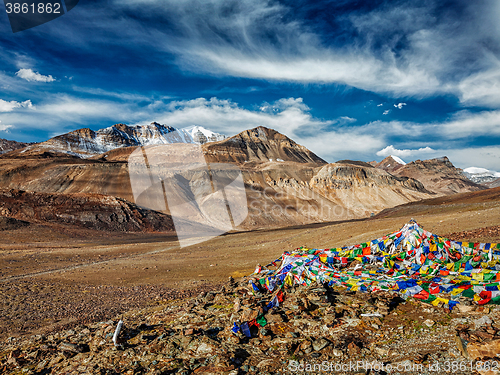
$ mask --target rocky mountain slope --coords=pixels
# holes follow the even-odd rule
[[[484,183],[484,187],[485,186],[489,188],[500,187],[500,178],[498,178],[490,182]]]
[[[437,158],[423,161],[417,160],[404,165],[399,164],[395,164],[391,161],[392,157],[388,157],[376,165],[377,168],[383,169],[396,176],[413,178],[421,182],[427,190],[437,194],[446,195],[479,190],[486,188],[471,181],[463,174],[461,170],[457,168],[451,163],[447,157]]]
[[[6,153],[14,150],[21,149],[29,145],[28,143],[13,141],[0,138],[0,154]]]
[[[370,163],[377,168],[382,169],[390,173],[392,173],[396,171],[400,168],[407,164],[399,158],[394,156],[390,155],[380,162],[379,163],[373,162]]]
[[[329,164],[319,169],[310,182],[311,188],[332,201],[356,213],[355,217],[364,216],[380,211],[384,207],[400,204],[428,197],[430,194],[419,181],[406,177],[397,177],[377,168],[362,166],[347,162]]]
[[[327,163],[304,146],[298,144],[286,136],[272,129],[259,126],[259,127],[244,131],[234,136],[222,141],[204,145],[204,150],[205,156],[209,162],[228,162],[241,164],[251,162],[278,162],[289,161],[301,163],[311,163],[319,165]]]
[[[200,144],[225,139],[224,135],[212,132],[199,126],[195,126],[184,129],[179,129],[154,122],[148,125],[138,125],[130,126],[123,124],[117,124],[110,127],[94,131],[88,128],[79,129],[50,139],[45,142],[30,146],[18,153],[32,156],[42,154],[45,152],[54,153],[62,153],[85,158],[104,153],[119,148],[135,146],[142,146],[177,143],[196,143]]]
[[[435,196],[436,192],[440,194],[452,193],[454,184],[464,184],[455,190],[481,188],[461,176],[449,162],[437,161],[414,162],[404,165],[392,174],[366,163],[346,160],[328,164],[309,150],[276,131],[262,127],[258,127],[224,140],[203,144],[201,148],[213,174],[226,175],[224,164],[229,163],[241,171],[247,198],[248,215],[238,228],[247,229],[283,226],[366,217],[389,207]],[[111,137],[117,134],[116,142],[128,139],[123,146],[99,155],[85,158],[72,157],[66,153],[44,157],[27,152],[11,152],[0,157],[0,188],[25,190],[33,192],[75,194],[102,194],[120,198],[141,205],[146,203],[136,202],[131,188],[128,159],[137,147],[124,147],[132,143],[135,130],[124,125],[110,128]],[[179,175],[179,180],[170,180],[167,187],[185,197],[195,197],[203,183],[198,172],[186,167]],[[203,203],[193,203],[190,208],[201,212],[191,212],[195,221],[207,214],[203,212],[205,205],[219,202],[204,199]],[[170,152],[175,152],[177,146],[182,154],[187,145],[181,143],[168,145]],[[162,165],[151,165],[157,175],[168,176],[168,171],[161,172]],[[85,131],[89,139],[98,138],[97,132]],[[123,132],[131,132],[129,138],[119,135]],[[167,206],[164,214],[171,214]]]
[[[144,209],[122,199],[105,195],[93,194],[81,194],[39,193],[16,190],[0,190],[0,216],[10,219],[20,220],[24,222],[41,223],[53,223],[76,226],[85,228],[115,232],[173,232],[173,221],[169,216],[158,212]],[[12,220],[3,219],[4,224],[8,225]]]
[[[414,217],[435,214],[436,208],[443,210],[445,206],[447,209],[468,206],[469,212],[478,209],[469,205],[483,206],[489,202],[496,202],[500,201],[500,187],[495,188],[483,189],[475,191],[436,197],[408,203],[383,210],[375,216],[376,218],[395,217],[405,217],[409,218]]]

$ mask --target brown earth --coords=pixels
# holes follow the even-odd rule
[[[492,226],[490,227],[480,228],[468,231],[449,233],[451,234],[445,234],[444,237],[448,238],[455,241],[471,241],[475,242],[476,239],[489,237],[492,238],[500,238],[500,226]]]
[[[158,286],[179,291],[195,288],[202,284],[217,284],[227,279],[229,275],[236,277],[251,273],[257,263],[265,264],[279,257],[283,251],[303,246],[325,248],[360,243],[397,230],[413,217],[427,230],[440,235],[453,233],[454,238],[460,238],[459,232],[470,231],[471,241],[500,242],[499,232],[490,228],[497,227],[500,220],[500,188],[485,191],[446,197],[405,205],[369,219],[295,226],[285,228],[231,233],[188,247],[179,248],[174,237],[157,234],[110,233],[50,224],[33,224],[13,229],[10,225],[1,232],[0,258],[2,305],[0,309],[6,315],[1,328],[4,335],[12,336],[36,331],[34,327],[50,326],[53,330],[60,324],[79,321],[82,317],[81,310],[63,309],[65,305],[85,306],[85,316],[111,316],[136,305],[139,296],[132,291],[134,286]],[[154,301],[162,289],[154,289],[154,293],[143,293],[142,305]],[[98,286],[102,286],[107,292],[100,295],[96,292]],[[112,298],[114,287],[121,298]],[[38,309],[45,308],[42,322]],[[133,303],[128,304],[122,301],[130,298]],[[29,288],[32,284],[42,285],[37,288]]]
[[[499,358],[500,309],[496,306],[470,306],[465,301],[452,311],[411,299],[405,301],[395,293],[380,291],[369,294],[350,291],[340,287],[331,288],[314,283],[309,286],[284,287],[284,301],[268,312],[263,312],[263,303],[270,299],[266,290],[252,292],[249,282],[253,277],[245,277],[235,283],[233,279],[214,290],[178,300],[158,300],[146,308],[132,310],[104,321],[79,324],[69,329],[17,338],[9,337],[0,349],[0,373],[16,375],[22,373],[51,374],[222,374],[226,375],[247,374],[276,374],[333,372],[337,374],[384,374],[397,372],[412,375],[449,373],[467,375],[477,369],[481,375],[497,373],[483,370],[497,365]],[[263,313],[259,320],[260,328],[253,325],[248,335],[232,330],[234,324],[245,322]],[[113,335],[120,319],[122,327],[114,340]]]

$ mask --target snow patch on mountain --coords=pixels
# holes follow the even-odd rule
[[[402,160],[402,159],[397,156],[393,155],[390,156],[398,163],[402,165],[406,165],[407,163]]]

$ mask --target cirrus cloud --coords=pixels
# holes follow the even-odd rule
[[[438,0],[428,0],[423,3],[408,3],[380,2],[369,7],[364,4],[347,12],[340,5],[332,4],[321,6],[300,2],[296,4],[265,0],[208,0],[201,4],[199,0],[136,0],[114,1],[116,7],[131,10],[145,17],[154,17],[160,12],[172,26],[166,29],[160,28],[144,33],[140,25],[130,22],[130,32],[134,31],[134,38],[154,39],[156,48],[176,55],[178,65],[187,70],[225,76],[254,78],[275,81],[346,85],[395,97],[413,96],[419,98],[447,94],[456,95],[464,104],[494,106],[499,106],[500,67],[497,46],[500,42],[500,32],[497,21],[500,14],[500,6],[495,1],[482,1],[476,2],[458,1],[447,11]],[[301,6],[309,10],[332,8],[332,22],[326,22],[320,17],[313,19],[304,16]],[[338,26],[332,29],[332,23]]]

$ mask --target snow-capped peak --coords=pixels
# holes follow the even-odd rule
[[[406,165],[406,162],[405,162],[400,158],[397,156],[391,155],[391,158],[398,163],[402,165]]]
[[[190,135],[193,140],[197,143],[203,144],[203,143],[223,140],[227,137],[222,134],[216,133],[210,130],[204,128],[200,126],[192,125],[194,126],[187,127],[179,130],[186,133]]]
[[[489,170],[485,168],[477,167],[467,167],[463,171],[467,178],[474,182],[479,183],[483,183],[492,181],[500,177],[500,172]]]
[[[492,171],[485,168],[475,167],[469,167],[463,170],[463,171],[470,174],[479,174],[490,175],[494,177],[500,177],[500,172]]]

